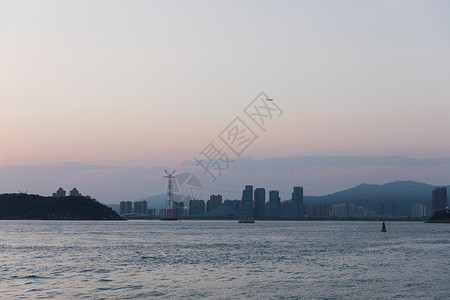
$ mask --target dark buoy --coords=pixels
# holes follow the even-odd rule
[[[386,228],[385,223],[383,220],[381,232],[386,232],[387,231]]]

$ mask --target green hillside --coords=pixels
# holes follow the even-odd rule
[[[45,197],[37,195],[19,194],[0,194],[0,219],[6,220],[21,219],[48,220],[121,220],[120,216],[109,207],[89,198],[72,196],[55,198],[51,197]]]

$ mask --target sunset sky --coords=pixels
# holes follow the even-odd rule
[[[450,3],[446,1],[1,1],[0,9],[0,192],[16,192],[20,189],[50,194],[62,185],[67,189],[77,186],[107,202],[117,202],[121,199],[133,200],[132,190],[147,183],[158,188],[145,190],[142,194],[165,193],[162,168],[190,169],[196,156],[212,141],[233,156],[219,136],[236,117],[240,117],[259,137],[241,153],[241,158],[256,160],[307,156],[398,157],[398,161],[386,160],[387,176],[378,167],[376,183],[391,179],[412,179],[434,184],[450,184],[447,159],[450,155]],[[283,112],[268,122],[264,132],[249,119],[243,110],[263,91]],[[374,173],[366,163],[356,167],[361,177],[332,188],[320,188],[320,181],[342,178],[342,171],[323,169],[310,184],[310,193],[322,194],[369,180],[363,176]],[[120,189],[111,176],[115,170],[129,170],[127,185]],[[408,176],[407,169],[418,167],[414,160],[431,160],[433,166]],[[91,176],[70,176],[73,166],[83,166]],[[241,190],[243,185],[254,182],[233,182],[230,178],[228,190]],[[288,176],[300,176],[291,180],[303,186],[305,179],[293,170]],[[273,169],[255,171],[255,183]],[[279,185],[287,184],[280,176]],[[104,192],[112,188],[111,195]]]

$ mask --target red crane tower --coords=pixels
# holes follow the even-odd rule
[[[167,207],[164,214],[163,218],[160,220],[177,220],[175,213],[174,205],[173,200],[173,190],[172,179],[177,178],[175,175],[175,170],[171,173],[170,173],[166,170],[164,170],[167,175],[163,176],[163,178],[168,178],[167,197],[166,203]]]

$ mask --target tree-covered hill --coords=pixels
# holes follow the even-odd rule
[[[89,198],[73,196],[63,197],[45,197],[37,195],[19,194],[0,194],[0,219],[6,220],[23,219],[48,220],[121,220],[120,216],[109,207]]]

